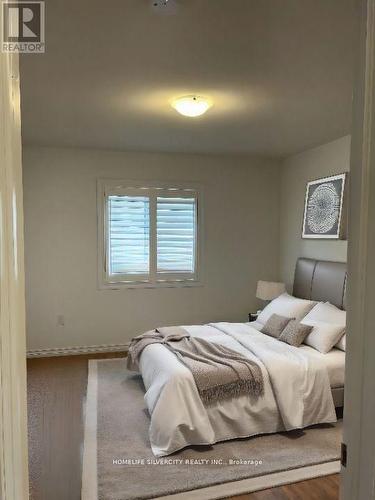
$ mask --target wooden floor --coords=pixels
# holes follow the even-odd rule
[[[29,439],[31,500],[79,500],[81,487],[81,464],[83,440],[83,410],[86,392],[88,359],[124,356],[111,353],[107,355],[76,356],[55,358],[44,358],[28,360]],[[232,498],[234,500],[337,500],[339,496],[339,482],[338,475],[334,475]]]

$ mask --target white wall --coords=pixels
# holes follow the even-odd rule
[[[273,161],[239,156],[229,156],[123,153],[88,150],[39,148],[24,148],[24,184],[28,349],[56,347],[124,343],[134,335],[159,325],[196,323],[221,320],[244,321],[248,314],[256,305],[254,294],[257,279],[279,279],[279,164]],[[204,286],[198,288],[97,290],[97,250],[96,181],[98,177],[170,181],[200,182],[204,187]],[[57,315],[65,316],[65,327],[57,325]]]
[[[350,171],[350,135],[342,138],[286,159],[283,163],[281,169],[281,195],[280,199],[281,205],[280,252],[281,278],[290,288],[293,281],[295,264],[298,257],[305,257],[346,262],[347,252],[347,241],[341,240],[310,240],[301,238],[303,216],[306,185],[308,181],[331,175]]]

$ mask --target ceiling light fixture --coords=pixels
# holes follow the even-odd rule
[[[195,95],[186,95],[188,96],[183,96],[176,99],[172,102],[172,107],[179,113],[185,116],[192,117],[196,117],[204,114],[212,105],[212,104],[208,99],[201,96]]]

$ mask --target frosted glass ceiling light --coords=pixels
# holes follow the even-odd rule
[[[192,117],[196,117],[204,114],[212,105],[209,100],[201,96],[193,95],[189,95],[187,96],[183,96],[174,100],[172,103],[172,107],[179,113],[185,116]]]

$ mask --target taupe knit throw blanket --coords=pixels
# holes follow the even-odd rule
[[[164,327],[141,335],[132,339],[129,350],[127,365],[130,370],[138,371],[138,364],[140,356],[144,348],[153,343],[161,343],[177,356],[190,370],[194,378],[199,393],[203,403],[208,404],[221,400],[247,394],[258,397],[264,395],[264,384],[262,372],[257,363],[244,357],[240,354],[222,345],[210,342],[201,338],[191,337],[187,331],[180,327]]]

